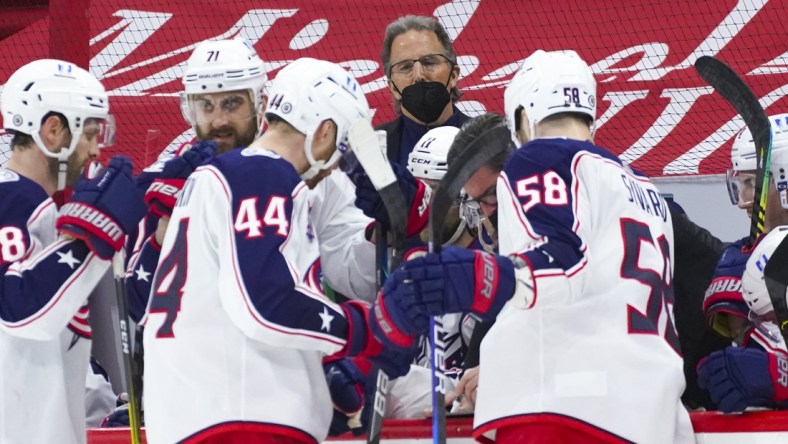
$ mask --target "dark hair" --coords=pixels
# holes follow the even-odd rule
[[[7,132],[13,134],[11,145],[12,149],[24,150],[30,148],[35,142],[31,135],[13,130],[7,130]],[[62,124],[70,134],[70,128],[67,120],[63,114],[56,112],[48,112],[41,120],[42,125],[50,116],[57,116]]]
[[[388,25],[385,31],[381,59],[384,72],[390,80],[391,60],[391,51],[393,42],[395,38],[411,30],[418,31],[428,31],[435,34],[444,49],[443,55],[446,56],[455,66],[457,58],[453,48],[453,44],[451,39],[444,27],[435,19],[429,16],[425,16],[408,15],[399,18]],[[462,96],[462,92],[455,86],[450,91],[452,102],[456,102]],[[394,98],[395,111],[400,112],[400,101]]]
[[[555,121],[568,117],[576,118],[582,120],[590,127],[594,124],[594,119],[590,116],[584,113],[574,112],[564,112],[560,113],[554,114],[543,119],[540,123]],[[520,104],[514,112],[514,131],[519,132],[522,127],[522,117],[521,112],[525,108]],[[534,138],[534,135],[530,136]]]
[[[456,136],[447,154],[447,161],[449,168],[480,136],[490,130],[499,127],[505,129],[508,135],[509,131],[503,116],[493,113],[487,113],[467,121],[462,127]],[[505,163],[514,148],[513,144],[509,137],[500,143],[506,143],[507,149],[498,154],[483,165],[496,172],[502,171]]]
[[[570,117],[581,120],[590,126],[594,123],[594,119],[589,115],[584,113],[576,112],[563,112],[555,114],[542,119],[540,123],[555,121]]]
[[[300,133],[301,132],[291,124],[282,118],[278,115],[273,113],[266,113],[265,118],[270,128],[272,126],[282,125],[289,131]]]

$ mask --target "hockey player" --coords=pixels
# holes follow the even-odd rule
[[[4,128],[13,135],[11,157],[5,169],[0,169],[0,342],[0,443],[85,443],[85,394],[91,345],[87,297],[108,269],[112,255],[121,249],[124,236],[144,214],[143,196],[135,191],[129,159],[119,157],[112,160],[103,174],[95,179],[78,181],[83,168],[99,155],[99,147],[111,144],[114,126],[105,89],[90,73],[68,62],[46,59],[32,62],[20,68],[8,79],[0,99]],[[54,191],[74,185],[74,195],[58,214],[51,197]]]
[[[196,47],[185,68],[183,80],[182,110],[186,119],[193,127],[200,140],[217,142],[216,152],[221,153],[235,147],[249,146],[263,125],[263,112],[267,98],[264,89],[267,78],[263,63],[251,45],[243,39],[204,41]],[[365,238],[364,231],[371,221],[354,206],[354,188],[346,175],[336,171],[309,191],[313,234],[318,238],[322,261],[319,269],[332,288],[353,299],[372,300],[375,294],[374,271],[375,256],[374,245]],[[148,181],[142,186],[147,188],[146,200],[151,206],[151,214],[145,231],[139,238],[127,272],[131,314],[137,320],[141,319],[150,291],[150,275],[154,272],[166,227],[166,220],[175,202],[175,195],[182,186],[189,173],[213,153],[204,144],[197,152],[174,159],[166,157],[144,171]],[[156,225],[161,216],[165,222]],[[270,105],[282,105],[273,101]]]
[[[719,259],[711,282],[706,293],[703,306],[708,325],[720,335],[741,344],[748,331],[748,308],[742,299],[741,280],[745,265],[752,250],[747,236],[726,247]],[[755,145],[749,130],[745,126],[736,137],[731,152],[732,168],[726,173],[729,195],[733,204],[746,211],[748,216],[752,218],[752,213],[756,175],[756,160]],[[782,157],[788,156],[788,113],[769,117],[773,134],[772,151],[772,173],[779,177]],[[768,193],[764,226],[765,234],[774,226],[788,223],[788,200],[783,200],[774,181],[771,181],[764,191]],[[784,208],[781,202],[787,202]]]
[[[760,239],[748,260],[742,280],[743,296],[750,310],[749,318],[754,324],[754,332],[745,343],[743,347],[728,347],[723,350],[714,352],[700,363],[698,371],[700,384],[707,389],[720,410],[727,412],[737,412],[749,407],[778,407],[785,408],[788,404],[788,382],[785,377],[785,372],[788,367],[788,353],[774,315],[774,310],[766,286],[763,272],[775,249],[788,236],[788,226],[778,226]]]
[[[370,332],[368,305],[359,301],[336,305],[324,295],[315,276],[320,252],[310,219],[308,188],[301,178],[319,180],[348,146],[347,133],[351,124],[368,118],[368,106],[360,86],[349,72],[332,63],[307,58],[298,60],[282,69],[272,84],[266,115],[268,129],[249,147],[223,153],[196,170],[186,182],[170,220],[147,311],[144,338],[146,354],[145,396],[148,438],[151,443],[194,442],[320,442],[326,437],[332,412],[331,401],[323,375],[322,360],[357,355],[366,356],[394,378],[405,373],[413,356],[411,344],[385,350]],[[376,333],[385,336],[388,326],[376,326]]]
[[[429,315],[469,310],[484,319],[498,318],[483,341],[474,434],[507,443],[570,442],[694,443],[689,415],[679,400],[685,383],[676,335],[671,321],[672,229],[666,203],[652,183],[605,150],[591,143],[596,107],[596,85],[590,69],[574,52],[536,52],[526,60],[508,88],[516,88],[519,106],[506,106],[520,122],[518,137],[527,142],[510,157],[498,181],[497,200],[500,256],[450,247],[407,263],[387,281],[382,302],[388,319],[406,334],[426,329]],[[639,413],[622,421],[609,411],[635,411]]]
[[[773,227],[788,224],[788,200],[785,195],[786,181],[784,172],[788,165],[788,113],[769,117],[772,131],[772,142],[770,172],[772,176],[767,189],[767,201],[764,228],[765,235],[756,241],[756,250],[764,251],[756,256],[746,237],[727,248],[718,265],[718,271],[727,263],[734,263],[735,267],[729,267],[728,280],[733,283],[716,284],[712,281],[704,305],[707,313],[726,309],[736,316],[729,316],[727,325],[732,325],[731,320],[735,320],[739,328],[739,335],[735,338],[737,343],[745,348],[754,348],[759,350],[746,352],[729,347],[724,350],[713,353],[698,365],[699,380],[703,381],[712,398],[723,411],[738,411],[747,406],[761,406],[779,399],[748,397],[744,384],[764,382],[758,380],[757,371],[752,379],[745,377],[735,378],[728,373],[720,374],[719,366],[726,365],[730,368],[746,369],[762,362],[760,350],[764,350],[773,362],[781,356],[776,350],[783,348],[782,340],[779,332],[758,321],[763,313],[756,313],[755,323],[750,323],[753,308],[746,299],[752,296],[753,289],[742,289],[746,269],[754,268],[765,255],[769,256],[778,243],[773,236],[769,243],[765,244]],[[738,206],[751,213],[754,196],[755,168],[755,154],[753,140],[746,127],[737,137],[732,154],[734,173],[728,174],[732,200],[738,197]],[[736,390],[745,390],[744,394]],[[728,380],[726,385],[721,380]]]
[[[370,411],[376,383],[376,374],[369,371],[369,365],[360,358],[334,364],[327,368],[327,378],[337,412],[332,422],[331,435],[338,435],[351,430],[357,435],[365,432],[368,424]],[[431,408],[432,373],[429,369],[429,356],[426,348],[426,341],[422,341],[421,351],[410,371],[403,377],[390,381],[384,417],[395,419],[423,418],[425,410]],[[425,186],[436,188],[447,171],[447,156],[451,145],[459,129],[449,126],[431,129],[418,141],[409,156],[407,169],[412,175],[401,176],[399,180],[415,182],[422,181]],[[442,240],[445,245],[456,245],[461,247],[482,249],[485,244],[479,240],[482,218],[477,206],[466,207],[463,193],[450,209],[445,221]],[[449,389],[453,387],[462,374],[465,350],[476,321],[466,314],[452,313],[443,316],[443,324],[447,333],[445,337],[445,373],[450,379]],[[426,249],[419,248],[409,251],[406,260],[425,253]],[[348,422],[346,416],[351,416],[360,410],[362,414],[358,422]],[[423,241],[428,242],[429,232],[425,230],[420,234]]]
[[[776,227],[760,239],[747,262],[745,271],[742,277],[742,296],[749,309],[748,318],[752,326],[752,333],[747,337],[742,345],[746,347],[751,346],[758,347],[768,351],[780,350],[788,351],[779,330],[778,323],[770,297],[765,284],[764,269],[776,249],[788,234],[788,225],[783,225]]]
[[[714,275],[703,302],[703,309],[709,326],[723,337],[730,339],[739,344],[747,341],[750,334],[759,334],[751,329],[747,318],[749,309],[742,298],[741,281],[744,269],[753,247],[749,242],[749,237],[744,237],[726,247],[719,259]],[[755,147],[749,130],[746,126],[737,135],[731,150],[731,167],[726,175],[731,202],[747,212],[747,216],[752,217],[752,208],[755,197]],[[771,171],[776,179],[764,184],[767,193],[764,233],[768,233],[772,227],[788,223],[788,201],[782,197],[776,182],[781,175],[780,169],[788,164],[788,114],[779,114],[769,118],[772,129],[772,156]]]

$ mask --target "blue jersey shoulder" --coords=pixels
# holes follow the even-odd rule
[[[547,139],[536,139],[525,144],[515,151],[503,169],[508,175],[515,172],[519,175],[523,175],[523,168],[528,175],[544,172],[548,170],[563,169],[568,168],[571,164],[571,159],[580,152],[587,152],[612,161],[622,166],[622,162],[618,158],[608,151],[587,141],[559,138],[551,138]]]
[[[233,191],[233,195],[280,195],[289,196],[302,180],[292,165],[277,154],[267,149],[251,147],[229,151],[213,158],[210,163],[221,171]]]
[[[7,226],[12,225],[20,227],[25,227],[28,220],[37,208],[49,197],[42,187],[35,182],[12,171],[6,170],[0,170],[0,226]]]

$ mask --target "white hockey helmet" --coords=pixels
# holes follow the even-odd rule
[[[788,113],[769,117],[772,133],[772,144],[770,173],[780,193],[782,207],[788,209],[788,178],[786,174],[788,167]],[[732,204],[737,204],[739,199],[739,185],[737,177],[741,171],[756,171],[757,165],[755,143],[749,130],[746,126],[736,135],[731,151],[731,168],[726,171],[726,179]]]
[[[114,142],[115,128],[114,120],[109,112],[109,100],[104,86],[89,72],[69,62],[51,59],[42,59],[24,65],[11,75],[4,87],[0,100],[3,118],[3,126],[6,130],[30,135],[42,152],[47,156],[65,162],[74,151],[79,142],[86,119],[96,119],[100,125],[99,147],[111,146]],[[67,121],[72,137],[70,147],[60,147],[60,152],[52,152],[47,149],[40,136],[40,131],[43,118],[51,112],[62,114]]]
[[[310,168],[300,176],[304,179],[312,179],[319,171],[331,168],[348,149],[348,132],[351,125],[359,119],[369,119],[369,106],[362,89],[353,75],[336,63],[310,58],[301,58],[287,65],[279,71],[270,88],[266,116],[275,115],[291,125],[300,132],[306,135],[304,149]],[[337,127],[336,140],[337,149],[327,161],[316,161],[312,152],[312,142],[314,133],[324,120],[332,120]]]
[[[783,209],[788,209],[788,113],[770,116],[772,135],[772,145],[770,157],[770,175],[775,184],[780,197],[780,202]]]
[[[759,241],[747,262],[745,270],[742,278],[742,295],[750,310],[755,316],[762,316],[774,309],[768,293],[764,278],[764,269],[770,258],[777,247],[781,244],[788,234],[788,225],[782,225],[774,228],[765,236]]]
[[[597,105],[596,94],[596,82],[589,66],[573,50],[548,52],[538,50],[526,59],[507,87],[504,93],[504,103],[506,118],[512,132],[516,134],[516,112],[522,106],[527,114],[531,138],[535,138],[536,125],[546,118],[559,113],[572,112],[587,115],[595,122]],[[595,129],[592,123],[591,132]]]
[[[415,178],[439,181],[443,179],[448,169],[447,158],[451,146],[460,129],[452,126],[444,126],[431,129],[418,141],[409,155],[407,168]],[[465,191],[461,190],[459,198],[460,203],[459,210],[460,222],[451,238],[446,241],[445,245],[453,245],[464,231],[467,226],[477,227],[483,217],[481,210],[477,204],[473,203],[469,204]]]
[[[416,144],[408,157],[408,161],[407,168],[416,178],[432,180],[441,180],[448,170],[447,159],[448,152],[456,135],[459,131],[459,128],[451,126],[443,126],[434,128],[427,132]]]
[[[251,43],[245,39],[239,38],[227,40],[207,40],[198,44],[187,61],[182,78],[184,90],[181,94],[181,110],[186,121],[193,127],[197,124],[196,112],[190,100],[190,96],[194,94],[226,92],[231,91],[248,90],[254,105],[253,112],[257,112],[263,100],[267,76],[264,65]]]

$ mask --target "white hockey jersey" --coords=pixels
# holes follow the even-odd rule
[[[318,239],[321,260],[320,269],[323,279],[335,290],[351,299],[371,302],[377,297],[375,275],[376,271],[375,246],[364,237],[365,229],[373,221],[355,206],[355,188],[346,174],[336,170],[307,192],[309,196],[309,214],[313,235]],[[127,268],[127,289],[131,314],[135,321],[140,321],[150,290],[150,273],[154,272],[160,251],[156,246],[151,246],[148,239],[155,229],[158,220],[147,215],[140,225]],[[173,156],[162,156],[158,161],[144,170],[138,178],[138,186],[144,191],[161,172],[165,162]]]
[[[86,439],[85,428],[85,376],[88,372],[91,333],[88,321],[87,297],[107,270],[110,263],[97,258],[83,242],[58,240],[55,225],[57,213],[54,203],[38,184],[12,171],[0,169],[0,442],[6,444],[53,443],[84,443]]]
[[[332,406],[322,367],[322,357],[340,351],[346,343],[348,324],[340,307],[324,297],[318,277],[319,248],[309,216],[308,189],[291,165],[273,152],[259,148],[246,148],[224,153],[196,170],[188,179],[171,218],[154,280],[145,320],[144,342],[146,357],[144,392],[149,443],[174,443],[191,436],[204,436],[238,421],[263,430],[269,427],[288,428],[308,440],[322,441],[326,436],[332,414]]]
[[[474,426],[476,435],[491,435],[503,425],[553,421],[610,434],[642,444],[694,442],[689,416],[680,399],[685,385],[679,346],[672,318],[673,231],[668,208],[656,187],[644,176],[623,165],[618,158],[591,143],[561,139],[538,139],[518,149],[506,164],[497,184],[499,248],[502,255],[520,254],[534,272],[535,300],[527,310],[507,304],[482,342],[480,376]]]

